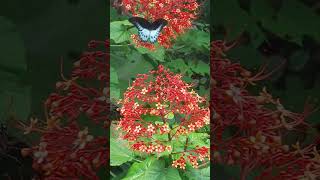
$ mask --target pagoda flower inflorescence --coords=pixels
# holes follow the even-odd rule
[[[192,133],[200,129],[209,124],[209,109],[206,105],[206,100],[198,95],[195,91],[191,90],[191,86],[183,81],[181,74],[174,74],[160,65],[157,70],[153,70],[146,74],[139,74],[124,94],[124,97],[118,103],[122,105],[119,109],[121,117],[117,127],[123,131],[123,138],[129,141],[131,149],[143,153],[159,155],[164,152],[171,154],[180,154],[179,158],[173,161],[172,166],[184,169],[187,160],[194,168],[198,167],[198,161],[203,161],[209,157],[209,147],[188,147],[188,141],[185,145],[186,147],[184,151],[176,152],[176,147],[172,144],[179,141],[179,137],[188,137],[188,134]],[[175,117],[170,118],[170,115]]]

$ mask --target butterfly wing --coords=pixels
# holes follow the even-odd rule
[[[146,40],[147,42],[150,36],[150,31],[151,25],[146,19],[139,17],[131,17],[130,19],[129,17],[129,22],[131,22],[138,30],[138,34],[141,40],[146,42]]]
[[[155,43],[156,42],[158,38],[160,33],[164,26],[166,26],[168,22],[164,19],[160,19],[156,20],[156,21],[152,23],[150,30],[150,41],[151,43]]]
[[[150,33],[151,33],[148,29],[142,28],[142,29],[138,31],[139,36],[141,40],[145,42],[148,41],[149,37],[150,37]]]

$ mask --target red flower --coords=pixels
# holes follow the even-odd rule
[[[151,21],[162,18],[168,21],[168,24],[163,29],[158,38],[158,41],[160,45],[166,48],[170,48],[172,39],[176,39],[177,36],[183,33],[192,26],[192,20],[196,19],[197,11],[199,5],[196,0],[123,0],[122,5],[125,12],[129,13],[134,16],[139,16]],[[155,48],[154,44],[149,43],[141,41],[137,35],[132,35],[133,40],[138,46],[142,46],[154,50]]]
[[[124,94],[124,98],[118,102],[123,105],[119,109],[121,117],[118,127],[124,132],[123,138],[128,140],[132,144],[131,147],[134,150],[151,154],[159,154],[165,151],[175,154],[183,154],[182,157],[188,155],[199,156],[200,160],[204,160],[204,158],[209,157],[209,153],[208,148],[204,147],[193,149],[189,149],[182,152],[170,152],[174,149],[169,142],[179,141],[179,136],[186,136],[190,133],[203,127],[204,126],[209,124],[209,109],[203,105],[205,99],[201,97],[194,91],[190,89],[192,86],[182,81],[182,75],[172,73],[160,65],[158,69],[152,71],[148,74],[139,74],[136,79]],[[169,125],[169,119],[168,114],[172,114],[174,116],[182,116],[180,123],[175,123],[176,127]],[[167,135],[167,140],[162,140],[154,139],[156,135]],[[148,121],[143,117],[148,116],[160,119],[158,120]],[[179,160],[180,164],[179,167],[184,168],[183,162]],[[195,165],[195,160],[193,159],[191,163]]]

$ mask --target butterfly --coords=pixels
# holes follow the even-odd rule
[[[130,22],[138,29],[138,33],[141,40],[145,42],[149,42],[154,43],[156,42],[160,33],[160,32],[164,26],[165,26],[169,23],[164,19],[158,19],[155,21],[151,23],[147,20],[143,18],[139,17],[132,17],[130,18],[129,19],[129,23]]]

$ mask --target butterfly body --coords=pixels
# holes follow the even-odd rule
[[[128,20],[138,29],[138,34],[141,40],[145,42],[149,42],[154,43],[156,42],[158,38],[160,33],[164,26],[166,26],[168,22],[164,19],[158,19],[155,21],[151,23],[147,20],[143,18],[139,17],[132,17]]]

